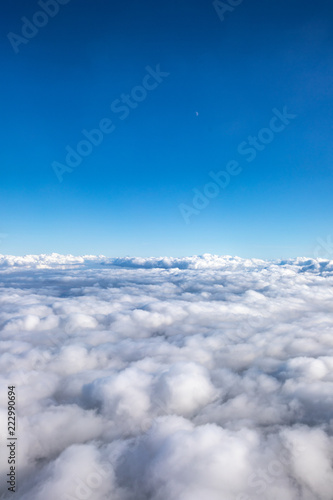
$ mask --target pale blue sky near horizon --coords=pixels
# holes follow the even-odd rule
[[[2,132],[0,200],[0,254],[56,253],[155,256],[181,256],[207,253],[271,259],[313,255],[318,245],[318,238],[325,240],[332,234],[333,183],[332,148],[333,4],[329,1],[286,1],[244,0],[221,20],[212,2],[203,0],[126,2],[70,0],[52,16],[35,16],[42,8],[36,1],[5,3],[1,21],[1,53],[5,75],[0,83],[3,97],[1,102]],[[223,171],[231,160],[237,161],[242,169],[202,210],[193,206],[194,188],[202,193],[211,179],[208,173]],[[250,137],[266,137],[275,109],[282,111],[284,107],[295,116],[280,132],[272,132],[266,145],[259,141],[254,161],[239,150],[240,144],[251,141]],[[47,24],[35,30],[30,39],[8,38],[9,32],[24,36],[23,18]],[[66,146],[83,153],[75,168],[66,161]],[[186,224],[179,208],[181,203],[195,210]],[[102,124],[107,132],[87,137],[82,132],[98,128]],[[56,175],[53,162],[73,170]]]

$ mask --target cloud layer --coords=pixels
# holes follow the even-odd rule
[[[332,500],[333,483],[333,262],[322,259],[298,259],[274,262],[208,255],[185,258],[132,258],[112,259],[101,256],[74,257],[54,254],[22,257],[0,256],[0,317],[1,429],[7,428],[6,390],[8,385],[17,385],[18,435],[18,498],[25,500],[89,499],[94,500],[222,500]],[[2,493],[6,491],[7,458],[3,454],[0,465]]]

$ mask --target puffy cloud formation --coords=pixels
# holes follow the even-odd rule
[[[6,386],[15,384],[17,389],[18,435],[17,498],[24,500],[207,500],[332,500],[333,485],[333,262],[321,259],[299,259],[269,262],[261,260],[206,255],[187,258],[132,258],[114,259],[90,256],[76,257],[53,254],[21,257],[0,256],[0,327],[1,429],[7,429]],[[7,462],[3,443],[0,465],[2,498],[12,498],[6,484]]]

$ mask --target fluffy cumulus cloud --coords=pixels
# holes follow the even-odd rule
[[[113,259],[102,256],[65,256],[54,254],[22,257],[0,256],[0,379],[1,395],[0,422],[2,431],[7,427],[7,385],[16,385],[18,422],[16,498],[24,500],[201,500],[332,500],[333,482],[333,262],[322,259],[298,259],[283,261],[268,261],[208,255],[185,258],[131,258]],[[0,466],[2,498],[12,498],[5,481],[8,470],[6,445],[2,440]]]

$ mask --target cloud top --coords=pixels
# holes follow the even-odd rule
[[[25,500],[57,499],[180,500],[222,499],[242,500],[283,498],[287,500],[330,500],[333,483],[333,308],[333,261],[299,258],[286,261],[267,261],[226,256],[203,255],[185,258],[110,258],[103,256],[66,256],[52,254],[36,256],[0,256],[0,367],[1,387],[16,384],[19,431],[18,498]],[[2,391],[0,413],[2,428],[6,428],[7,409],[6,394]],[[2,492],[6,493],[7,460],[3,456],[0,465]]]

